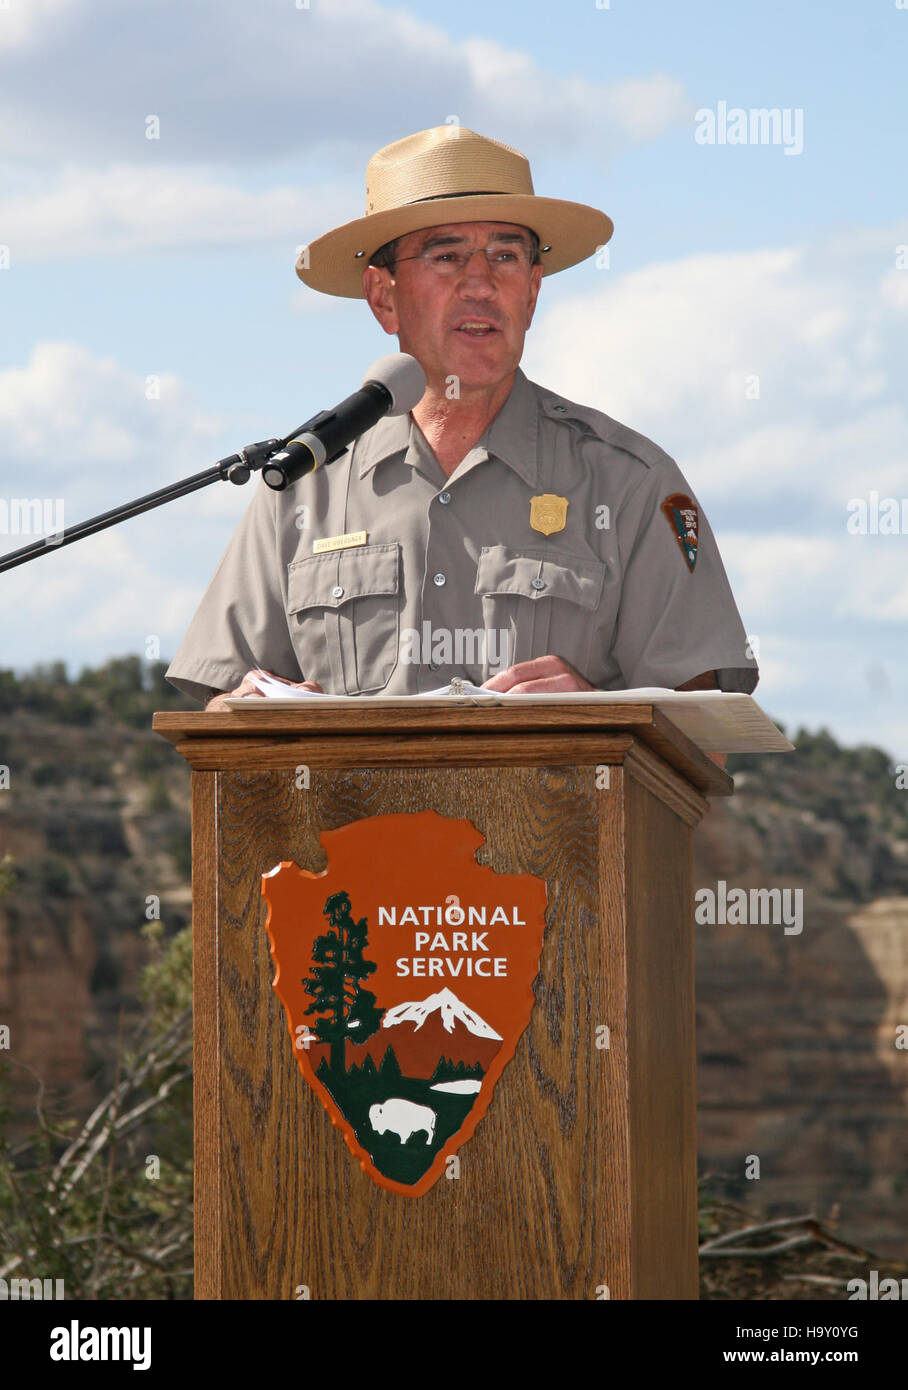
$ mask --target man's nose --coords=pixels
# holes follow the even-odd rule
[[[461,280],[478,280],[482,282],[489,288],[494,289],[495,285],[494,272],[486,253],[482,248],[477,248],[472,252],[467,252],[467,261],[461,274]],[[480,270],[476,268],[476,255],[480,256]]]

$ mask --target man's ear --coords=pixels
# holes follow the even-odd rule
[[[399,319],[397,313],[393,277],[388,269],[369,266],[363,272],[363,291],[373,314],[386,333],[396,335],[399,331]]]

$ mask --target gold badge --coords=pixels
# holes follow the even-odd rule
[[[530,498],[530,526],[546,536],[565,529],[568,499],[554,494],[543,494]]]
[[[318,554],[336,550],[355,547],[366,544],[367,540],[367,531],[359,531],[331,537],[322,538],[313,542],[313,553]]]

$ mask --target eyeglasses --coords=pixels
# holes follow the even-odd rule
[[[439,277],[450,278],[463,273],[476,253],[480,251],[485,255],[490,271],[496,276],[504,277],[522,272],[530,267],[532,252],[528,243],[521,241],[504,245],[499,243],[471,250],[440,246],[430,248],[414,256],[397,257],[396,263],[411,260],[421,260]]]

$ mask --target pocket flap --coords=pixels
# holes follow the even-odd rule
[[[354,599],[368,596],[397,595],[399,586],[399,542],[370,545],[309,556],[288,565],[288,613],[292,614],[310,607],[337,608]]]
[[[595,609],[601,601],[607,566],[601,561],[577,558],[563,552],[538,548],[518,552],[504,546],[482,547],[480,555],[474,592],[481,595],[516,594],[532,599],[554,598],[567,601],[589,610]]]

